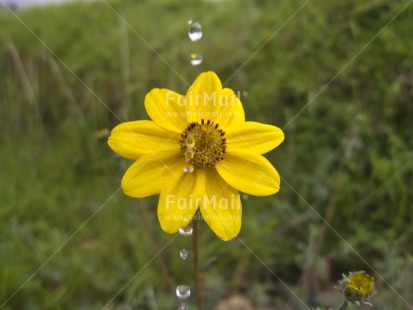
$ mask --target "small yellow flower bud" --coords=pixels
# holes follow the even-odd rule
[[[359,271],[357,272],[350,272],[348,276],[343,275],[343,279],[339,282],[340,286],[337,288],[344,296],[347,302],[354,304],[360,305],[360,303],[366,304],[372,306],[372,304],[368,297],[372,296],[375,292],[375,281],[373,277],[367,274],[363,271]]]

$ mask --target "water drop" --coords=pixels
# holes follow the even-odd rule
[[[203,33],[201,24],[198,22],[192,22],[192,19],[190,24],[189,22],[189,24],[188,35],[190,40],[194,42],[200,40],[202,37]]]
[[[189,254],[189,251],[185,249],[182,249],[179,253],[180,257],[182,260],[186,260]]]
[[[195,153],[193,152],[195,151],[193,151],[189,149],[190,150],[186,150],[185,153],[185,158],[186,162],[190,162],[191,159],[193,159]]]
[[[192,19],[188,19],[188,25],[191,25],[193,21]]]
[[[202,63],[202,59],[203,61],[202,55],[194,53],[193,52],[190,56],[190,63],[194,66],[199,65]]]
[[[194,134],[189,133],[191,134],[188,134],[186,140],[186,144],[187,148],[191,149],[195,147],[195,139],[193,135]]]
[[[194,166],[192,164],[187,164],[189,165],[185,165],[183,168],[184,173],[192,173],[194,170]]]
[[[180,299],[185,300],[183,299],[188,299],[190,296],[190,287],[186,285],[178,285],[176,289],[176,296]]]
[[[193,232],[193,229],[191,224],[186,225],[188,226],[182,227],[179,229],[179,234],[183,236],[191,236]]]
[[[178,306],[178,310],[188,310],[189,309],[187,305],[184,303],[180,303]]]

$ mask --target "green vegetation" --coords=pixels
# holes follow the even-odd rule
[[[242,0],[207,2],[117,0],[107,4],[102,1],[38,8],[17,12],[0,11],[0,160],[2,164],[0,176],[0,265],[0,309],[100,309],[109,302],[107,309],[177,309],[172,285],[190,279],[192,269],[178,258],[178,251],[191,242],[161,232],[156,217],[157,197],[136,200],[125,197],[119,188],[122,175],[130,163],[115,156],[96,134],[102,129],[111,128],[122,121],[147,118],[143,104],[145,94],[153,87],[169,88],[184,93],[192,80],[202,71],[214,70],[229,88],[240,91],[248,119],[277,125],[285,130],[286,141],[268,156],[283,177],[281,193],[271,197],[244,197],[243,225],[239,240],[221,242],[202,222],[201,229],[201,263],[205,264],[202,274],[205,309],[212,309],[219,300],[236,293],[247,296],[257,308],[282,309],[305,309],[299,298],[311,306],[338,306],[341,297],[333,288],[343,272],[365,270],[376,278],[378,294],[371,298],[377,309],[412,309],[413,301],[413,144],[411,123],[413,115],[413,38],[413,6],[407,1],[360,0],[336,1],[250,1]],[[205,37],[193,44],[186,36],[188,18],[201,20]],[[188,57],[195,51],[204,56],[203,65],[190,67]]]

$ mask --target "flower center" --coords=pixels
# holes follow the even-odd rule
[[[179,142],[181,152],[184,154],[186,161],[198,168],[203,169],[206,167],[214,167],[217,162],[223,160],[226,149],[226,145],[225,132],[221,129],[219,129],[219,124],[209,120],[205,121],[203,118],[200,123],[196,122],[191,122],[182,133]]]

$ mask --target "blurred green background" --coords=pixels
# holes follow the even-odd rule
[[[214,70],[227,87],[240,91],[247,119],[277,125],[285,130],[286,142],[267,155],[283,178],[280,193],[270,197],[243,197],[243,224],[239,239],[223,243],[201,222],[201,255],[204,309],[212,309],[232,296],[241,294],[257,309],[306,309],[317,306],[337,307],[342,297],[333,289],[344,272],[365,270],[376,278],[378,294],[372,298],[376,309],[413,309],[413,192],[413,142],[412,135],[413,105],[413,1],[356,0],[338,1],[271,0],[195,1],[153,1],[120,0],[107,2],[100,1],[34,8],[14,12],[4,9],[0,11],[0,171],[0,309],[102,309],[106,304],[106,309],[177,309],[174,284],[191,283],[192,266],[178,258],[179,249],[192,245],[189,239],[167,235],[161,231],[156,216],[157,197],[137,200],[124,196],[119,186],[123,173],[130,164],[109,151],[104,132],[125,120],[148,119],[143,104],[145,94],[153,87],[170,88],[183,94],[199,72]],[[205,34],[199,42],[190,42],[187,36],[188,18],[200,20]],[[205,61],[195,68],[188,63],[189,53],[201,53]]]

